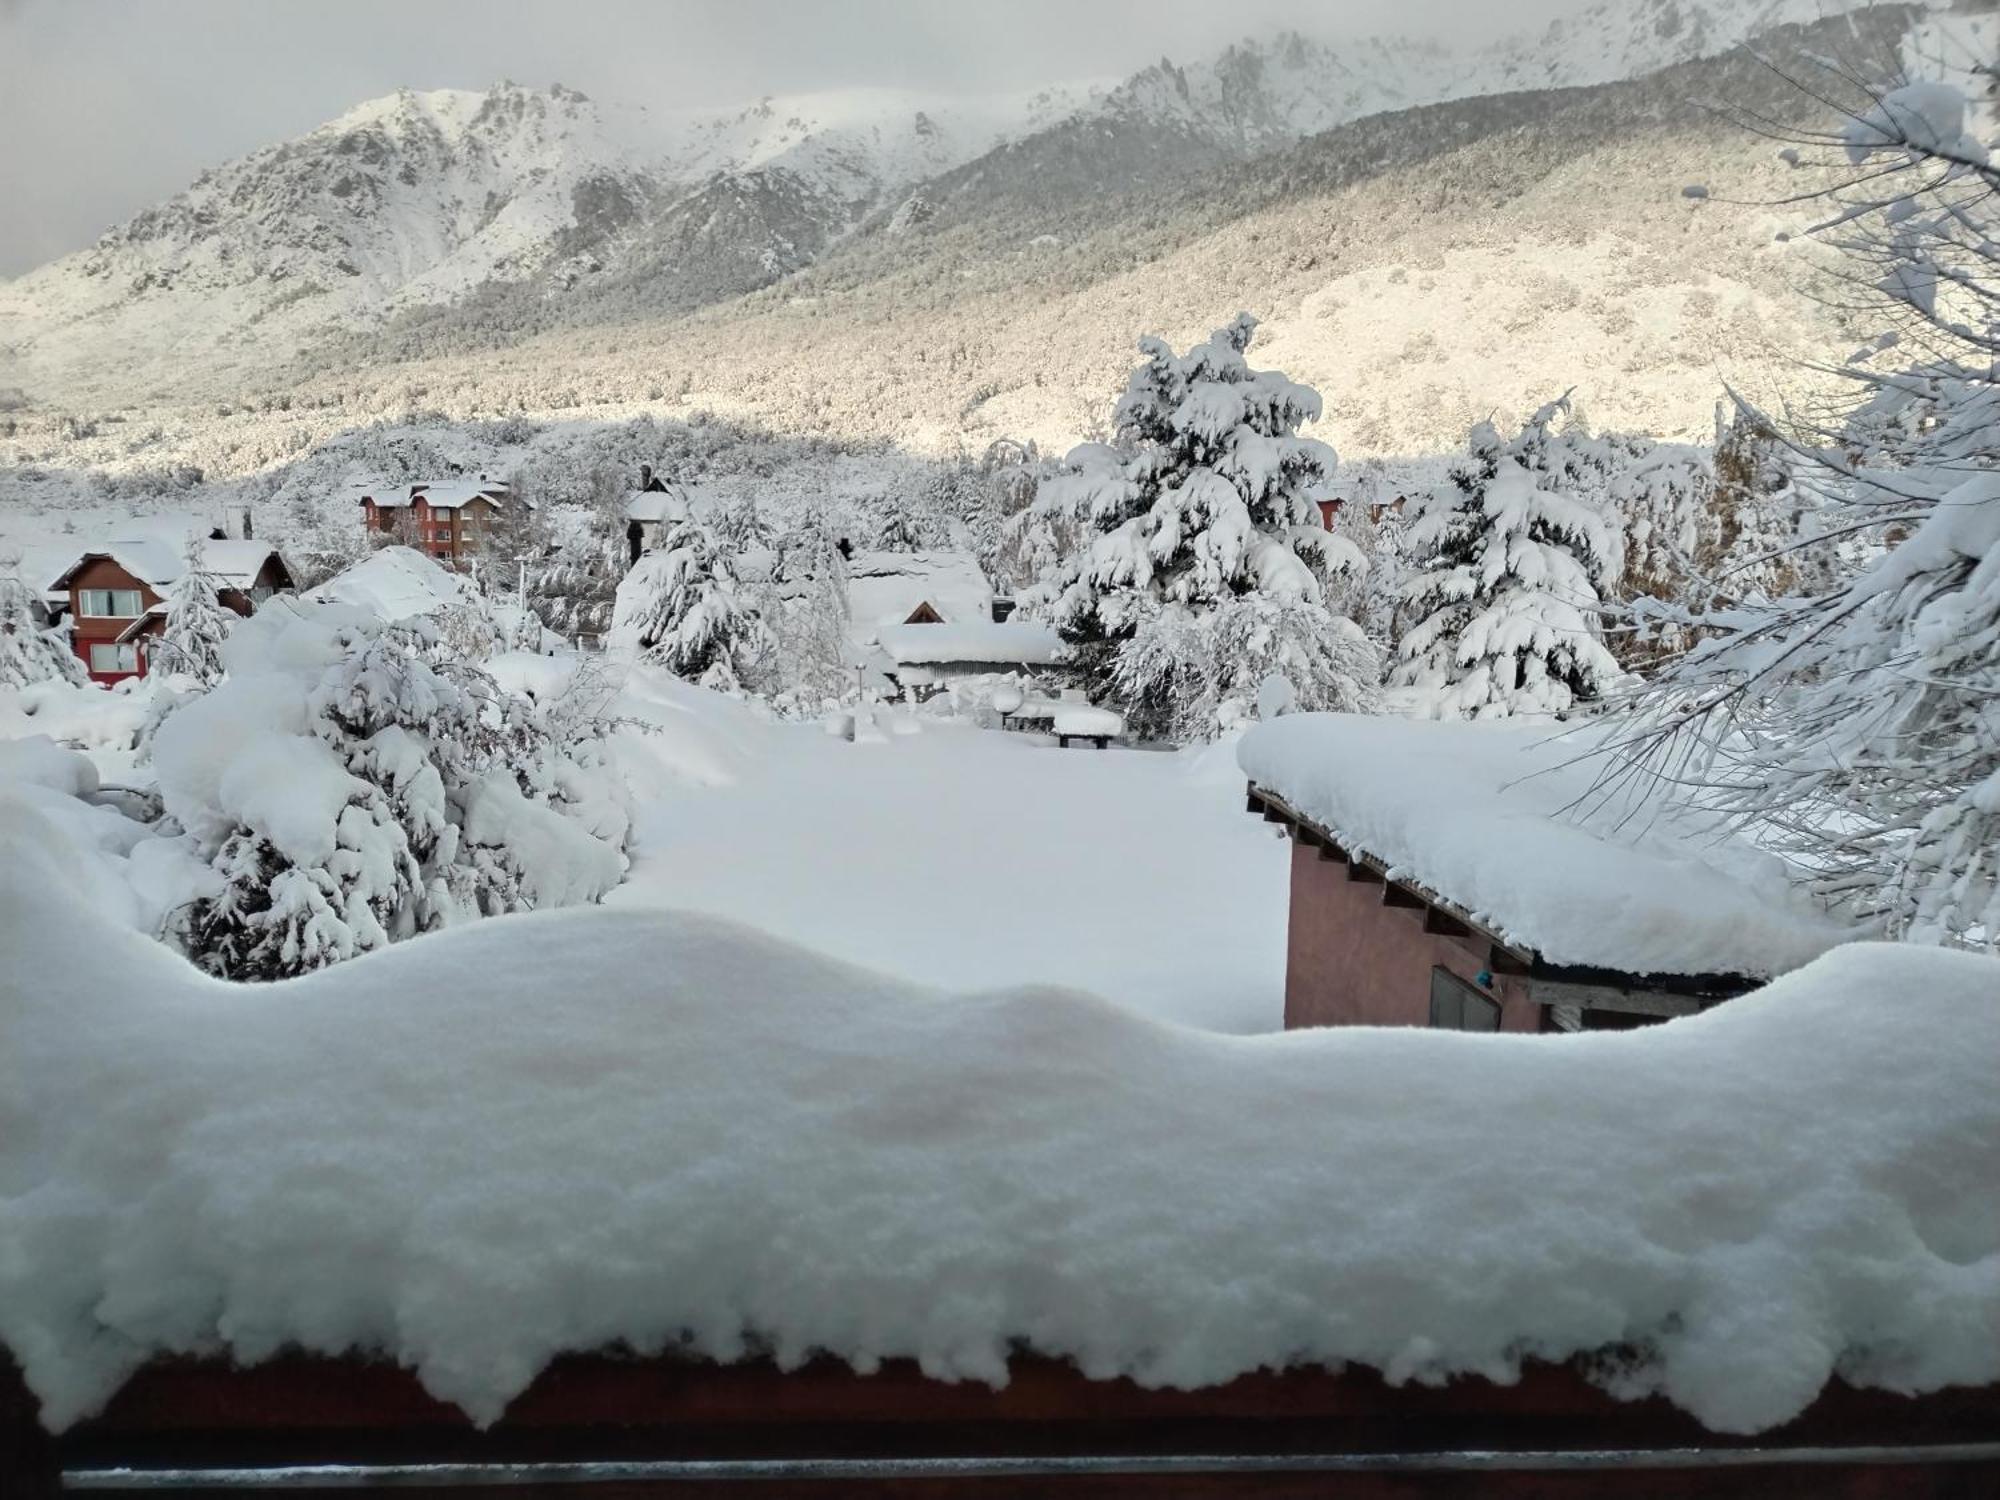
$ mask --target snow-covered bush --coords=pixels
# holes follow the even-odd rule
[[[707,522],[692,518],[675,524],[657,548],[643,555],[618,588],[611,629],[612,644],[659,663],[683,678],[723,691],[754,690],[768,682],[775,650],[769,629],[745,594],[737,572],[738,559],[730,553],[722,536]]]
[[[223,888],[176,913],[167,934],[205,968],[232,978],[265,979],[306,971],[466,917],[595,900],[622,878],[624,825],[603,820],[585,789],[610,774],[600,759],[574,755],[575,732],[470,665],[435,662],[436,629],[423,620],[388,626],[346,605],[271,606],[236,629],[222,650],[226,680],[171,711],[152,740],[164,810],[183,826],[222,877]],[[563,814],[590,807],[589,819]]]
[[[1022,599],[1023,613],[1051,621],[1070,644],[1081,674],[1143,734],[1191,737],[1219,731],[1224,703],[1255,697],[1257,683],[1272,670],[1301,672],[1294,685],[1303,708],[1350,706],[1365,700],[1378,679],[1373,650],[1327,607],[1328,581],[1366,570],[1358,548],[1325,530],[1313,497],[1337,463],[1331,447],[1298,431],[1322,412],[1318,393],[1275,372],[1251,370],[1244,357],[1257,323],[1246,314],[1180,356],[1158,337],[1140,341],[1147,360],[1134,371],[1113,415],[1117,447],[1092,442],[1072,451],[1064,471],[1045,480],[1021,522],[1023,554],[1057,559]],[[1197,671],[1190,652],[1241,649],[1245,657]],[[1229,625],[1207,617],[1240,608]]]
[[[1514,438],[1504,440],[1490,422],[1473,427],[1468,456],[1445,485],[1419,498],[1408,510],[1405,542],[1420,568],[1405,585],[1404,602],[1413,622],[1399,643],[1392,684],[1414,691],[1416,705],[1437,717],[1501,717],[1517,713],[1565,713],[1578,703],[1600,698],[1621,673],[1600,639],[1601,590],[1619,576],[1622,552],[1616,527],[1587,495],[1605,479],[1601,446],[1556,423],[1570,411],[1567,395],[1537,411]]]
[[[0,576],[0,687],[19,688],[46,681],[82,686],[89,681],[82,662],[61,633],[43,628],[35,612],[33,597],[26,585],[14,576]]]

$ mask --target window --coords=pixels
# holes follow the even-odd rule
[[[91,643],[89,662],[91,672],[100,674],[135,673],[139,670],[138,647],[136,643],[123,644],[104,642]]]
[[[1493,1032],[1499,1029],[1500,1006],[1491,997],[1444,967],[1434,967],[1431,973],[1430,1024],[1433,1028]]]
[[[79,615],[88,617],[133,618],[143,613],[142,594],[136,590],[79,589]]]

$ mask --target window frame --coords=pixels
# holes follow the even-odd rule
[[[79,588],[77,612],[80,618],[129,619],[138,617],[145,609],[143,590],[115,588]],[[121,596],[130,600],[134,607],[128,611],[120,611],[117,606]],[[98,598],[104,601],[105,608],[101,611],[92,608],[93,600]]]
[[[1500,1029],[1502,1007],[1496,998],[1445,966],[1436,965],[1431,968],[1429,1024],[1431,1028],[1481,1033],[1497,1033]],[[1491,1024],[1466,1025],[1468,1007],[1477,1007],[1471,1012]]]
[[[141,670],[138,642],[93,641],[88,643],[89,651],[88,664],[90,672],[101,675],[135,674]],[[116,664],[108,667],[99,663],[99,653],[104,651],[113,652]]]

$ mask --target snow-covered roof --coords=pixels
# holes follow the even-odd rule
[[[959,662],[994,664],[1048,665],[1062,659],[1066,648],[1058,634],[1049,626],[1027,621],[993,622],[989,619],[954,623],[897,624],[878,627],[877,642],[895,663],[907,665]]]
[[[1738,839],[1719,839],[1664,803],[1626,817],[1629,803],[1582,820],[1570,810],[1590,791],[1600,766],[1575,763],[1593,744],[1586,731],[1562,739],[1552,724],[1436,722],[1340,714],[1287,716],[1256,727],[1239,745],[1238,762],[1251,781],[1336,836],[1350,852],[1372,856],[1399,877],[1464,910],[1500,937],[1554,964],[1599,967],[1636,975],[1722,974],[1766,977],[1795,968],[1856,933],[1825,918],[1792,890],[1780,861]]]
[[[135,578],[160,590],[170,586],[186,571],[186,546],[148,537],[115,541],[85,550],[70,562],[47,586],[46,593],[63,590],[74,573],[92,558],[107,557]],[[227,587],[247,590],[273,556],[284,566],[282,555],[270,543],[238,540],[206,540],[201,545],[201,568]]]
[[[484,499],[498,506],[515,503],[517,499],[506,482],[482,479],[470,480],[455,478],[435,481],[416,481],[406,484],[374,488],[362,486],[360,498],[374,503],[378,509],[406,508],[420,498],[433,509],[458,509],[475,500]],[[534,501],[520,499],[527,509],[535,509]]]
[[[393,621],[431,614],[451,605],[476,603],[478,596],[470,581],[410,547],[394,546],[381,549],[319,585],[311,594],[313,600],[344,603],[368,610],[382,620]]]
[[[1168,1025],[1060,987],[947,994],[882,977],[716,917],[595,907],[466,924],[289,982],[225,985],[79,895],[81,838],[40,809],[73,796],[0,778],[0,978],[9,996],[0,1096],[31,1129],[0,1130],[7,1338],[52,1428],[78,1421],[151,1356],[369,1351],[412,1368],[428,1390],[491,1422],[555,1354],[620,1344],[719,1358],[915,1359],[933,1376],[999,1382],[1022,1347],[1153,1386],[1204,1387],[1262,1367],[1357,1362],[1427,1382],[1619,1348],[1623,1389],[1661,1392],[1713,1428],[1746,1433],[1790,1419],[1833,1377],[1910,1392],[2000,1380],[1999,1217],[1983,1212],[2000,1135],[1994,959],[1900,945],[1854,945],[1753,995],[1665,1028],[1515,1042],[1413,1028],[1312,1029],[1245,1041]],[[255,788],[281,814],[286,785]]]
[[[968,553],[942,550],[918,552],[858,552],[848,559],[848,601],[853,634],[862,643],[874,640],[880,627],[904,624],[920,606],[928,603],[947,624],[964,624],[991,620],[994,591],[975,557]]]

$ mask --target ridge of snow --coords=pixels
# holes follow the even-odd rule
[[[830,961],[735,924],[678,914],[579,909],[471,924],[285,983],[232,988],[92,909],[40,792],[0,791],[0,1329],[57,1430],[94,1410],[146,1360],[167,1353],[379,1352],[414,1368],[427,1388],[490,1423],[557,1353],[618,1345],[734,1361],[767,1350],[785,1367],[825,1350],[864,1371],[909,1356],[935,1377],[1004,1383],[1016,1347],[1074,1360],[1087,1375],[1186,1389],[1288,1364],[1367,1363],[1395,1381],[1511,1377],[1524,1361],[1630,1351],[1602,1378],[1620,1396],[1660,1392],[1718,1431],[1754,1432],[1798,1414],[1831,1376],[1908,1393],[2000,1380],[2000,1220],[1987,1209],[2000,1155],[1994,960],[1935,950],[1856,944],[1715,1011],[1644,1032],[1519,1038],[1361,1027],[1235,1040],[1147,1021],[1085,993],[1042,988],[947,996]]]

